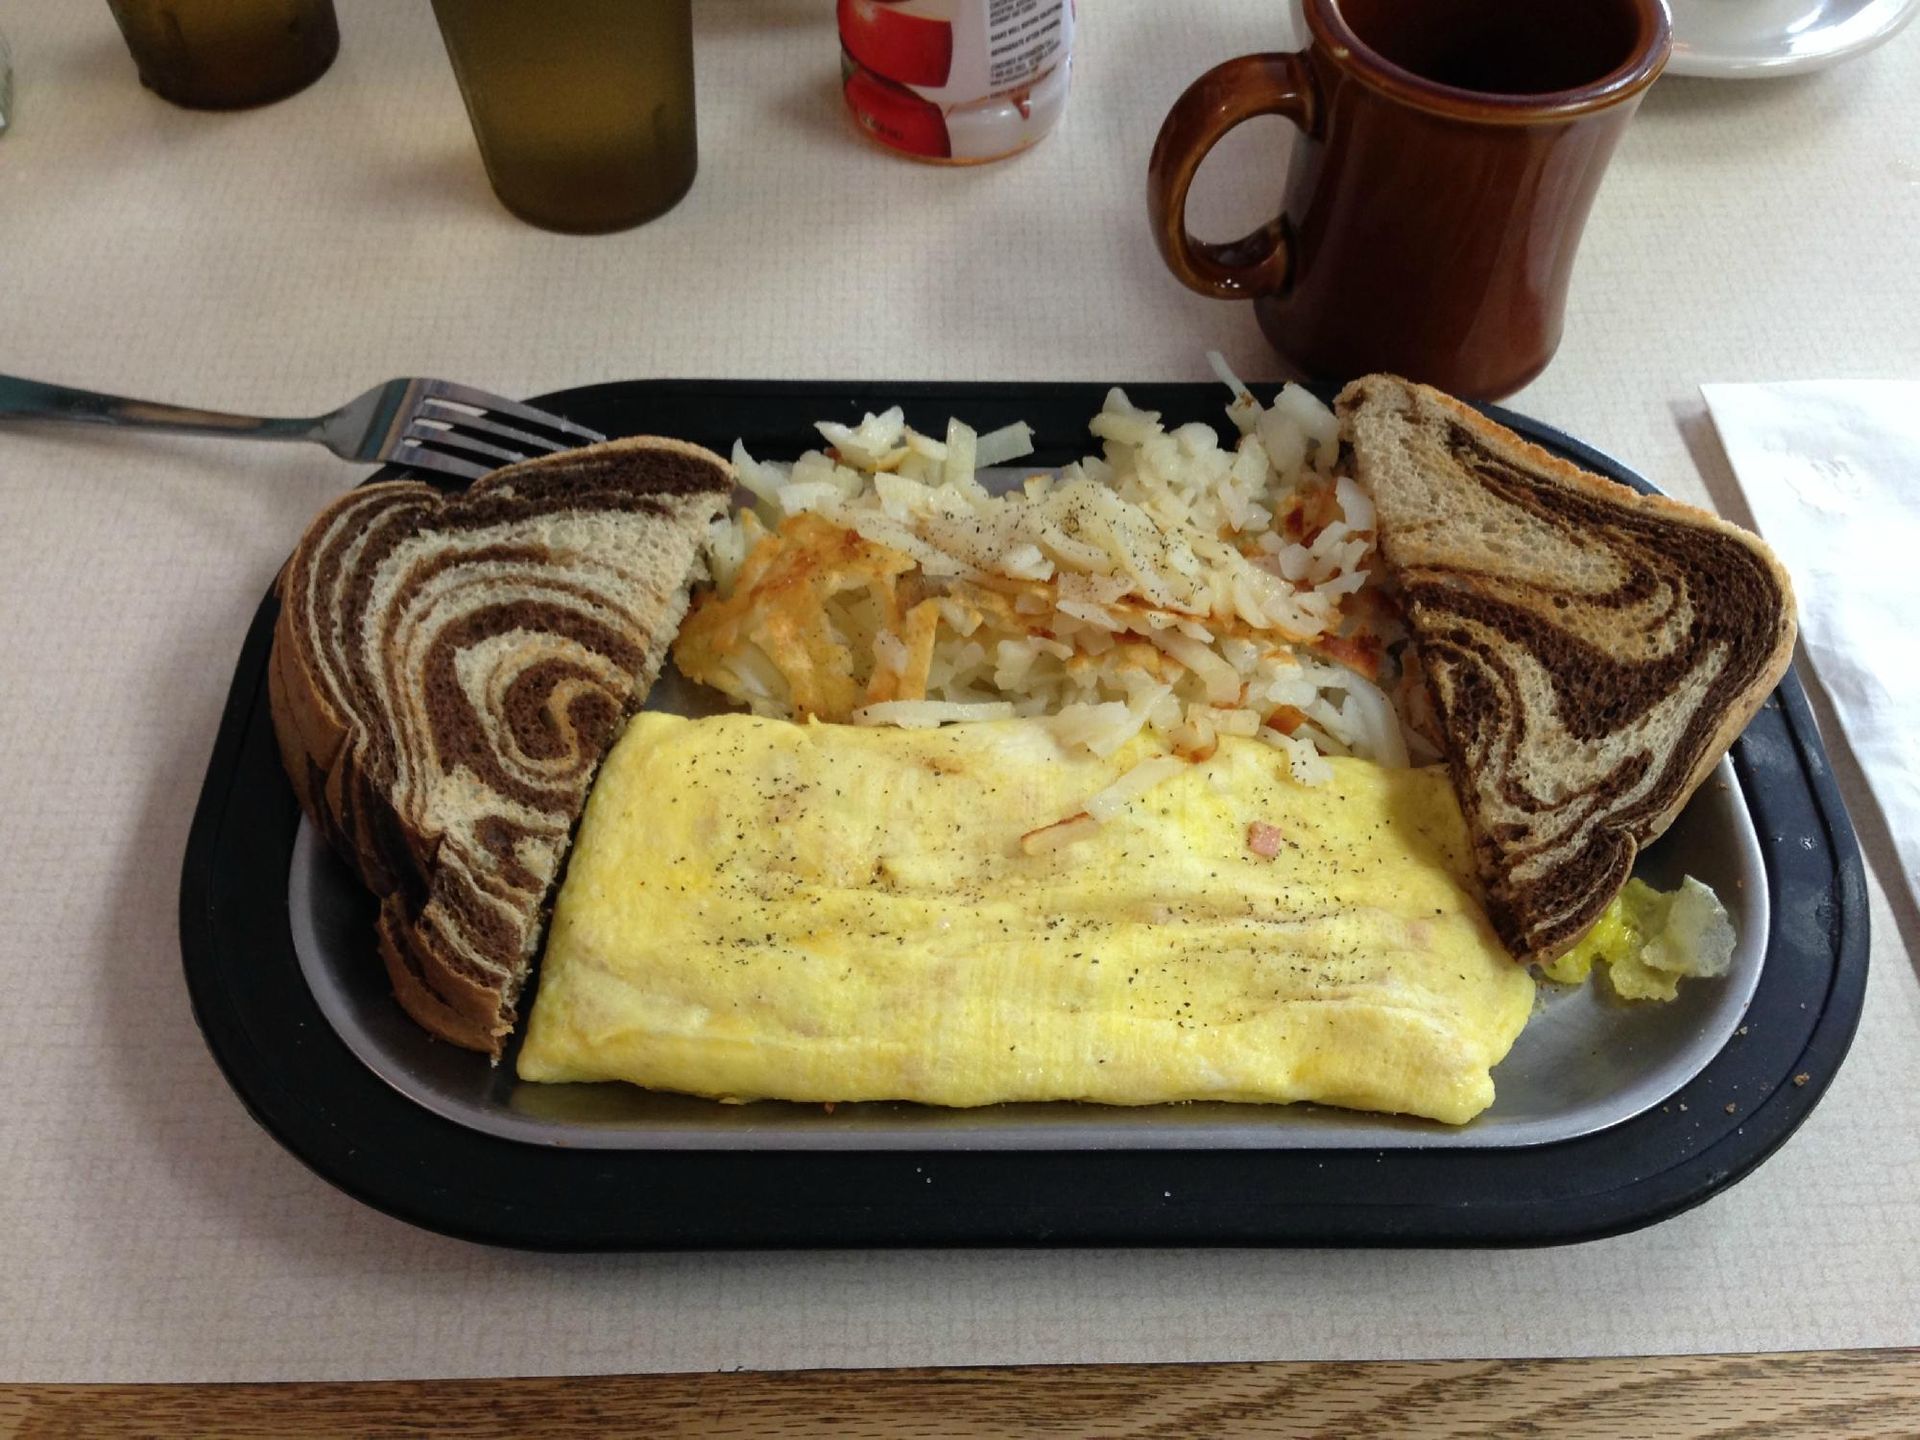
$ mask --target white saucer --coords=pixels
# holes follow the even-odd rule
[[[1671,0],[1674,43],[1668,74],[1728,78],[1761,78],[1805,72],[1838,63],[1887,41],[1920,11],[1920,0]]]

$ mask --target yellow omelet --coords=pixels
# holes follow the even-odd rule
[[[1468,836],[1443,768],[1393,770],[1335,758],[1330,782],[1300,785],[1280,752],[1253,741],[1224,738],[1210,760],[1185,766],[1074,843],[1027,854],[1022,835],[1079,812],[1088,799],[1163,746],[1145,735],[1108,760],[1062,751],[1042,722],[1013,720],[916,731],[728,717],[695,720],[643,712],[609,755],[588,804],[556,907],[518,1072],[530,1081],[614,1081],[731,1100],[909,1100],[950,1107],[1060,1099],[1134,1105],[1189,1100],[1322,1103],[1465,1123],[1493,1100],[1491,1073],[1528,1020],[1535,984],[1499,945],[1474,896]]]

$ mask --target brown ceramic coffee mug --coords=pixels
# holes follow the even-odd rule
[[[1203,295],[1253,300],[1261,326],[1286,365],[1300,378],[1334,383],[1371,371],[1393,371],[1476,400],[1510,395],[1546,368],[1559,342],[1572,264],[1589,209],[1613,149],[1670,52],[1669,24],[1662,0],[1303,0],[1307,50],[1246,56],[1221,64],[1192,84],[1165,119],[1149,163],[1149,208],[1156,241],[1173,274]],[[1187,231],[1184,211],[1190,183],[1205,155],[1229,130],[1254,116],[1281,115],[1298,127],[1280,216],[1235,243],[1202,243]]]

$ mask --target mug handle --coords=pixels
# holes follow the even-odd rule
[[[1302,53],[1265,53],[1239,57],[1215,67],[1197,79],[1177,101],[1162,124],[1149,161],[1148,205],[1154,236],[1165,263],[1180,281],[1205,296],[1234,299],[1274,293],[1286,287],[1291,261],[1285,223],[1279,216],[1240,240],[1221,244],[1197,240],[1186,228],[1185,211],[1191,181],[1208,152],[1230,131],[1251,118],[1276,113],[1310,135],[1315,132],[1319,103],[1311,72]]]

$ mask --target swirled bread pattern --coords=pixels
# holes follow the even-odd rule
[[[284,570],[270,679],[273,715],[286,767],[304,808],[380,899],[377,940],[399,999],[418,1022],[453,1043],[498,1054],[515,1021],[515,1001],[540,943],[546,906],[594,773],[628,715],[646,696],[684,612],[704,528],[725,509],[732,473],[720,457],[681,442],[639,438],[585,448],[495,472],[453,499],[413,481],[368,485],[341,497],[315,520]]]
[[[1455,786],[1473,832],[1491,920],[1516,958],[1547,959],[1579,939],[1630,875],[1638,851],[1669,824],[1784,673],[1795,637],[1790,582],[1759,540],[1703,511],[1633,491],[1570,466],[1441,394],[1385,376],[1351,385],[1339,401],[1355,473],[1376,501],[1381,556],[1398,584],[1444,733]]]

